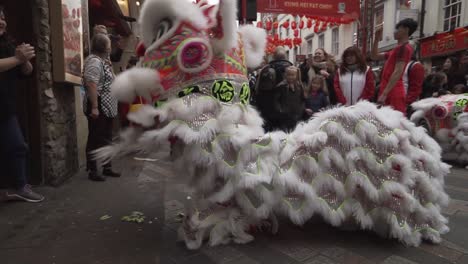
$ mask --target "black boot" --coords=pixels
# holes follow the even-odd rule
[[[98,174],[97,171],[90,171],[88,174],[88,178],[93,181],[106,181],[106,178]]]
[[[116,177],[114,178],[120,177],[120,173],[118,173],[114,171],[113,172],[111,167],[106,167],[102,170],[102,174],[105,176],[112,177]]]

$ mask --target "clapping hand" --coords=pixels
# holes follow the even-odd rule
[[[328,78],[330,75],[326,70],[322,69],[321,71],[320,69],[320,74],[326,78]]]
[[[35,57],[35,51],[34,47],[29,44],[27,44],[23,43],[17,47],[15,53],[15,57],[23,63],[24,63],[30,60]]]

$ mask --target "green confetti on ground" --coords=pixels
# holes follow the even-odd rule
[[[106,215],[104,215],[99,218],[102,222],[103,221],[111,218],[113,216]]]
[[[128,222],[143,223],[145,221],[145,217],[143,213],[138,211],[133,211],[130,215],[126,216],[124,216],[120,219],[123,221]]]

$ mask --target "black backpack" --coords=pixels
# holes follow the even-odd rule
[[[276,77],[276,70],[269,64],[267,64],[260,72],[258,76],[256,87],[256,92],[259,93],[263,91],[273,91],[277,84]]]

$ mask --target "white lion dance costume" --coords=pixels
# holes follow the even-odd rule
[[[425,127],[429,134],[435,138],[438,143],[442,146],[443,152],[443,158],[446,160],[455,161],[463,165],[468,169],[468,94],[463,95],[447,95],[437,98],[429,98],[411,104],[415,111],[410,119],[417,124]]]
[[[262,128],[262,120],[256,110],[248,105],[250,95],[246,69],[257,67],[261,62],[266,44],[266,32],[250,25],[236,28],[236,2],[232,0],[221,0],[218,6],[210,6],[204,0],[195,5],[185,0],[146,0],[142,8],[140,22],[143,43],[137,50],[142,56],[139,66],[118,76],[112,88],[114,93],[121,101],[130,102],[137,96],[167,101],[160,108],[147,105],[128,115],[131,121],[140,124],[145,128],[132,128],[122,133],[120,141],[97,152],[97,157],[103,161],[138,151],[157,151],[160,144],[168,144],[168,139],[177,138],[174,148],[179,154],[175,160],[175,166],[194,189],[193,206],[188,210],[178,233],[190,249],[199,248],[206,239],[211,246],[231,242],[244,243],[254,240],[248,229],[270,220],[274,232],[277,228],[276,215],[283,215],[299,226],[316,214],[335,227],[353,222],[363,229],[371,229],[409,245],[417,245],[424,239],[439,243],[441,234],[448,232],[447,221],[441,214],[441,207],[447,204],[449,199],[444,190],[444,176],[449,172],[449,166],[441,162],[441,150],[436,142],[426,134],[423,128],[416,127],[399,113],[389,108],[378,109],[371,103],[362,102],[353,107],[338,108],[319,113],[309,122],[301,124],[290,134],[279,132],[265,134]]]

